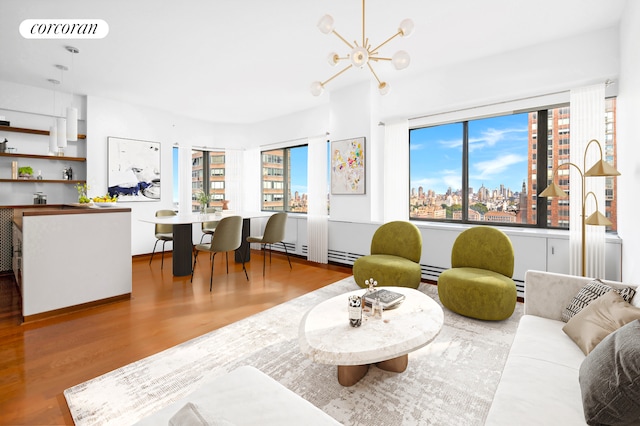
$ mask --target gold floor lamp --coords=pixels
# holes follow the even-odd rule
[[[596,195],[591,191],[585,194],[586,177],[608,177],[619,176],[620,172],[612,166],[603,160],[602,148],[598,140],[592,139],[586,146],[584,154],[583,169],[586,164],[586,157],[588,149],[591,143],[596,143],[600,151],[600,160],[587,171],[583,173],[581,169],[576,164],[569,162],[561,164],[554,169],[550,185],[539,194],[540,197],[568,197],[567,193],[555,183],[555,177],[558,171],[564,166],[572,166],[576,168],[581,177],[581,195],[581,266],[582,276],[586,276],[586,241],[585,237],[586,229],[586,225],[605,226],[612,225],[612,222],[598,210],[598,203]],[[586,201],[589,195],[592,195],[596,204],[596,211],[585,219]]]

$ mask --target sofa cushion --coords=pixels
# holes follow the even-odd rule
[[[174,415],[169,420],[169,426],[233,426],[233,423],[217,415],[207,408],[188,402]]]
[[[590,353],[602,339],[624,325],[636,319],[640,319],[640,308],[633,307],[627,302],[616,292],[609,291],[591,303],[571,318],[567,324],[563,327],[563,331],[575,342],[586,355]]]
[[[636,320],[627,324],[607,337],[586,357],[579,370],[579,378],[585,417],[587,424],[627,425],[640,423],[640,356],[640,321]]]
[[[569,304],[562,313],[562,320],[567,323],[572,317],[592,302],[609,291],[614,290],[611,286],[605,284],[599,279],[595,279],[586,285],[577,293]],[[622,289],[615,289],[623,298],[625,301],[630,302],[635,293],[635,289],[629,287]]]
[[[578,425],[583,418],[583,414],[578,377],[578,371],[585,356],[569,337],[563,331],[564,322],[525,314],[521,319],[503,372],[484,426],[508,426]]]

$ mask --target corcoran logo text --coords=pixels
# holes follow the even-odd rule
[[[106,37],[109,31],[109,26],[104,20],[98,19],[25,19],[20,25],[19,30],[22,37],[29,39],[100,39]]]

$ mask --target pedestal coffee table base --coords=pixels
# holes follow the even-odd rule
[[[367,365],[343,366],[339,365],[337,369],[338,381],[342,386],[348,387],[354,385],[364,377],[369,369],[370,365],[366,364]],[[406,370],[408,363],[408,353],[399,357],[379,362],[374,365],[383,370],[400,373]]]

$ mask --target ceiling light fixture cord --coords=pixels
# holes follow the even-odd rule
[[[413,30],[414,24],[410,19],[406,19],[401,22],[397,32],[376,47],[372,49],[369,40],[366,36],[365,0],[362,0],[362,41],[360,46],[356,40],[353,45],[350,43],[334,29],[334,18],[330,15],[324,15],[317,24],[318,29],[325,34],[333,34],[346,44],[351,49],[350,53],[343,57],[334,52],[330,53],[328,57],[328,62],[333,66],[337,65],[341,60],[350,60],[351,65],[335,74],[325,81],[316,81],[311,84],[310,91],[314,96],[318,96],[323,93],[325,85],[344,72],[352,66],[363,68],[366,64],[378,84],[379,93],[383,95],[389,92],[390,87],[387,82],[381,81],[371,65],[371,61],[390,61],[398,71],[404,69],[410,64],[410,58],[407,52],[403,51],[398,51],[391,57],[383,57],[379,56],[379,49],[398,36],[404,37],[408,37]]]

